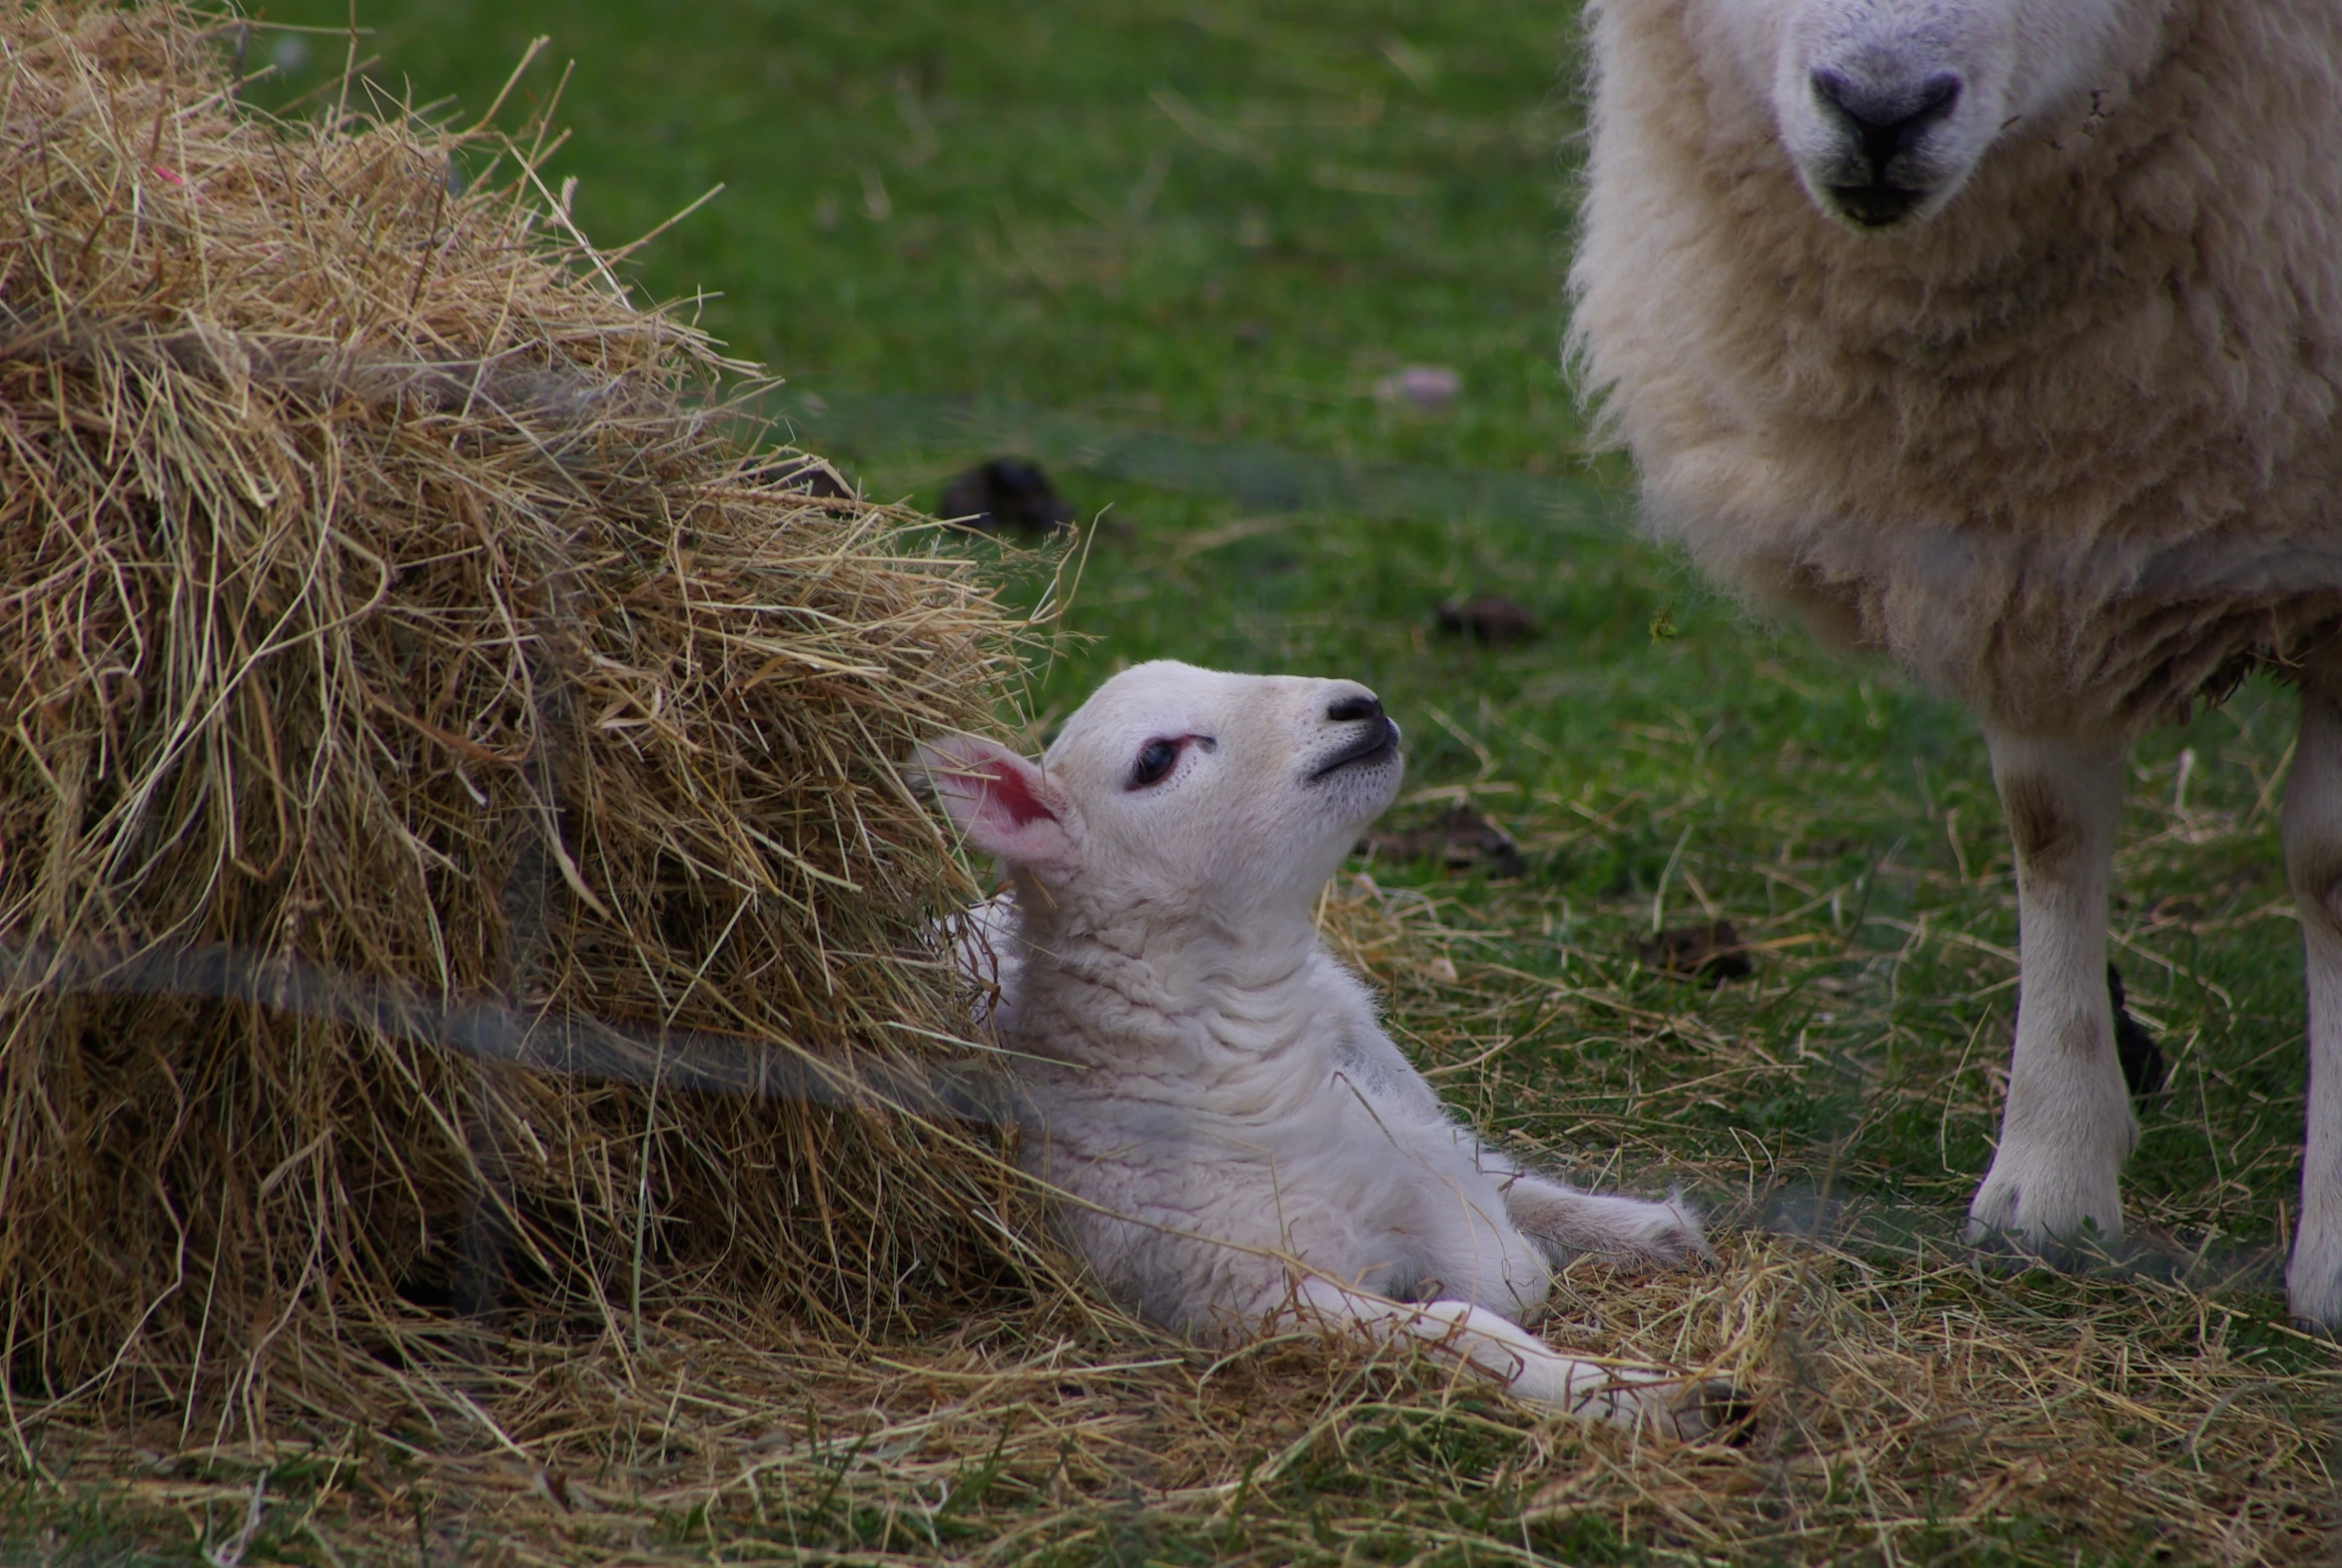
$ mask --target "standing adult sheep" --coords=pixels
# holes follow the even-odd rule
[[[2137,1132],[2115,1054],[2104,962],[2108,873],[2126,747],[2138,732],[2268,666],[2299,685],[2304,709],[2283,818],[2284,855],[2307,935],[2311,1080],[2301,1218],[2287,1282],[2297,1316],[2342,1325],[2342,519],[2335,516],[2342,449],[2342,9],[2327,0],[1593,0],[1595,97],[1572,345],[1610,431],[1637,455],[1655,528],[1759,604],[1797,614],[1834,646],[1882,651],[1979,714],[2015,848],[2021,942],[2020,1011],[2000,1146],[1970,1208],[1970,1236],[2008,1232],[2034,1248],[2121,1225],[2118,1174]]]

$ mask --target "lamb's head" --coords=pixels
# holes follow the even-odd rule
[[[1858,231],[1885,232],[1922,224],[1950,203],[1995,142],[2008,135],[2033,135],[2116,82],[2127,43],[2155,27],[2169,0],[1693,0],[1705,45],[1726,51],[1730,71],[1750,90],[1769,99],[1778,135],[1810,196],[1824,214]]]
[[[1400,735],[1372,692],[1355,682],[1221,673],[1167,660],[1136,666],[1110,679],[1068,721],[1040,766],[991,741],[957,736],[923,749],[918,765],[971,846],[998,856],[1019,881],[1021,907],[1079,923],[1204,920],[1238,933],[1306,917],[1312,901],[1365,826],[1389,804],[1401,779]]]

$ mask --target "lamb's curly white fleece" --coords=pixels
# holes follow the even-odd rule
[[[1757,602],[1794,611],[1837,646],[1880,650],[1981,715],[2018,852],[2023,998],[2002,1143],[1972,1217],[2038,1245],[2089,1225],[2119,1231],[2118,1171],[2135,1129],[2115,1066],[2103,977],[2106,877],[2125,746],[2141,725],[2180,714],[2264,662],[2301,681],[2307,715],[2286,814],[2286,856],[2310,938],[2312,1074],[2302,1225],[2290,1279],[2297,1312],[2342,1323],[2342,7],[2331,0],[1592,0],[1595,101],[1571,344],[1587,387],[1639,461],[1654,527]]]
[[[1160,661],[1115,676],[1066,724],[1043,769],[991,743],[961,737],[931,749],[922,767],[972,845],[1000,856],[1017,881],[1008,915],[989,905],[983,919],[1006,945],[992,1027],[1015,1056],[1027,1113],[1026,1163],[1057,1191],[1065,1232],[1103,1284],[1141,1314],[1202,1341],[1227,1342],[1291,1311],[1373,1334],[1415,1333],[1505,1380],[1519,1395],[1566,1409],[1696,1432],[1713,1412],[1705,1392],[1560,1356],[1516,1325],[1544,1308],[1555,1265],[1589,1251],[1616,1260],[1671,1262],[1705,1248],[1696,1222],[1681,1204],[1590,1194],[1524,1171],[1452,1118],[1379,1026],[1368,992],[1321,947],[1311,904],[1362,828],[1390,802],[1401,774],[1397,730],[1356,683],[1232,675]]]

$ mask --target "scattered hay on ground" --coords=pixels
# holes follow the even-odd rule
[[[740,457],[717,394],[739,368],[670,313],[640,308],[535,177],[536,142],[434,129],[391,107],[281,126],[238,110],[226,43],[239,24],[177,7],[39,3],[0,21],[0,1343],[19,1458],[44,1415],[160,1420],[181,1442],[255,1441],[329,1417],[371,1418],[428,1391],[439,1359],[496,1340],[495,1311],[527,1302],[618,1348],[684,1302],[849,1337],[936,1313],[1014,1272],[1015,1199],[987,1135],[888,1113],[864,1083],[909,1084],[956,1048],[965,1020],[924,924],[971,889],[893,764],[936,728],[988,726],[1014,666],[1014,626],[970,564],[934,548],[922,518],[806,483],[798,452]]]
[[[88,1506],[217,1543],[238,1529],[259,1486],[273,1540],[301,1558],[314,1531],[350,1560],[425,1554],[500,1562],[853,1560],[1325,1562],[1510,1560],[1923,1561],[2293,1561],[2317,1550],[2331,1519],[2320,1409],[2328,1374],[2249,1352],[2237,1318],[2167,1284],[2120,1282],[2093,1288],[1980,1274],[1956,1247],[1882,1250],[1747,1233],[1726,1238],[1713,1269],[1631,1278],[1574,1270],[1549,1337],[1584,1351],[1717,1367],[1759,1395],[1748,1446],[1680,1445],[1523,1410],[1452,1365],[1289,1334],[1218,1357],[1083,1313],[1076,1301],[972,1319],[915,1343],[861,1348],[696,1311],[658,1316],[642,1344],[510,1338],[458,1402],[418,1399],[380,1435],[351,1431],[329,1448],[292,1443],[140,1456],[117,1435],[50,1430],[42,1451]]]

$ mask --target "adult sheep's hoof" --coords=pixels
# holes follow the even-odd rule
[[[2122,1153],[2128,1148],[2130,1123],[2126,1097],[2113,1105],[2106,1121],[2119,1128],[2118,1136],[2103,1139],[2099,1159],[2073,1148],[2020,1142],[2004,1134],[2002,1146],[1971,1203],[1965,1239],[1983,1250],[2015,1254],[2067,1268],[2102,1257],[2106,1245],[2123,1235],[2119,1179]]]
[[[2028,1228],[2016,1223],[1992,1223],[1978,1217],[1978,1208],[1971,1208],[1964,1238],[1986,1264],[2017,1271],[2038,1265],[2065,1272],[2082,1271],[2107,1261],[2124,1250],[2120,1228],[2104,1229],[2086,1215],[2077,1222],[2049,1227]]]
[[[2293,1319],[2311,1331],[2332,1335],[2342,1330],[2342,1235],[2330,1236],[2318,1234],[2306,1223],[2297,1238],[2287,1272],[2288,1308]]]
[[[1721,1442],[1737,1445],[1748,1442],[1755,1415],[1755,1397],[1728,1379],[1704,1379],[1685,1386],[1665,1414],[1662,1429],[1672,1428],[1672,1434],[1686,1442]]]

